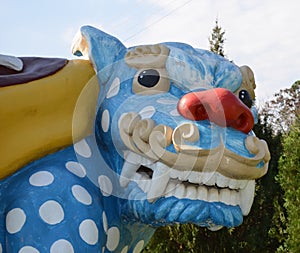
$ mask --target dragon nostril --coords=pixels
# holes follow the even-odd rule
[[[254,124],[254,119],[252,114],[248,107],[243,104],[233,93],[226,89],[220,88],[196,92],[192,92],[185,95],[181,98],[177,106],[178,112],[184,117],[191,120],[195,120],[195,121],[208,119],[218,125],[224,127],[232,127],[247,134],[251,130]]]
[[[236,125],[242,127],[246,125],[247,123],[247,116],[243,113],[236,119],[235,123],[236,121]]]
[[[196,115],[197,113],[197,118],[199,118],[199,120],[203,120],[208,118],[208,116],[207,112],[205,108],[205,105],[201,104],[197,107],[197,111]]]
[[[193,92],[185,95],[179,101],[177,108],[180,114],[184,117],[188,119],[197,121],[202,120],[208,119],[209,117],[208,113],[209,109],[209,104],[208,106],[205,102],[203,103],[197,93]]]
[[[230,126],[243,132],[246,132],[249,127],[249,122],[247,114],[243,113],[239,115],[230,125]]]

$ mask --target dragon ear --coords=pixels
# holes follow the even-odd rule
[[[72,53],[77,56],[83,56],[90,60],[95,70],[102,82],[106,83],[111,73],[113,63],[119,60],[122,55],[121,53],[123,50],[125,55],[126,48],[118,39],[106,33],[91,26],[82,26],[79,32],[76,36],[74,40],[72,49]],[[101,76],[98,75],[101,70]]]

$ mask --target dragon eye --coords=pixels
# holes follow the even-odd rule
[[[241,90],[239,93],[239,98],[247,107],[251,108],[253,104],[253,101],[248,91],[244,90]]]
[[[160,78],[159,72],[157,70],[153,69],[146,69],[148,70],[143,70],[143,71],[139,73],[138,78],[138,82],[143,86],[149,88],[153,87],[159,82]]]

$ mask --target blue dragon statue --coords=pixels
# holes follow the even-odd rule
[[[50,59],[46,64],[42,58],[0,56],[0,101],[1,138],[0,187],[0,253],[17,253],[130,252],[137,253],[142,250],[158,227],[175,224],[191,223],[214,230],[239,226],[250,210],[255,193],[255,180],[266,174],[270,157],[266,142],[257,138],[252,131],[257,115],[253,102],[255,85],[253,73],[248,66],[239,67],[224,58],[206,50],[196,49],[186,44],[173,42],[127,48],[116,38],[90,26],[82,26],[72,49],[75,56],[83,56],[78,60]],[[70,110],[62,114],[67,106]],[[62,72],[66,77],[58,77]],[[55,84],[61,79],[63,84]]]

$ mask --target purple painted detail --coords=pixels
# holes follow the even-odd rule
[[[61,58],[51,58],[29,57],[19,57],[23,62],[24,66],[22,71],[18,71],[4,67],[5,66],[0,66],[0,87],[8,86],[17,84],[21,84],[36,80],[53,74],[63,68],[68,62],[68,60]]]

